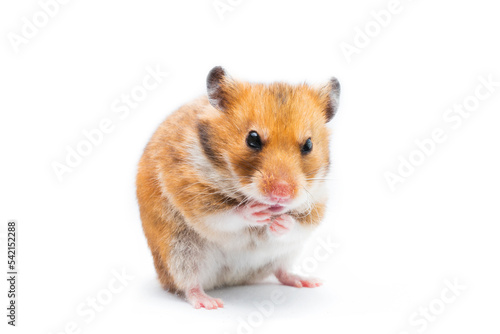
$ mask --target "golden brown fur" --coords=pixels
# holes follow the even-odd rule
[[[207,216],[227,212],[250,200],[249,195],[240,189],[250,189],[253,182],[261,193],[268,193],[278,179],[289,184],[292,199],[300,195],[306,188],[315,182],[315,176],[324,177],[329,167],[329,131],[325,125],[331,118],[336,109],[336,101],[332,102],[331,91],[339,88],[333,83],[319,89],[303,84],[295,86],[279,83],[267,85],[238,82],[224,76],[219,79],[216,92],[209,92],[210,101],[206,96],[182,107],[173,113],[162,123],[149,142],[139,163],[137,182],[137,194],[144,232],[154,259],[154,263],[161,285],[171,291],[185,291],[188,287],[177,281],[171,272],[172,256],[180,256],[172,250],[181,243],[186,256],[196,257],[204,251],[205,243],[221,244],[235,236],[211,228],[204,220]],[[325,201],[322,197],[317,201],[309,199],[306,204],[295,208],[288,213],[300,224],[311,227],[319,224],[325,212]],[[248,250],[256,249],[261,241],[269,239],[264,225],[245,229],[245,233],[249,235]],[[252,129],[260,134],[264,148],[257,154],[245,145],[245,138]],[[301,154],[301,147],[308,138],[313,138],[313,150],[307,155]],[[197,272],[196,264],[187,261],[185,271]]]

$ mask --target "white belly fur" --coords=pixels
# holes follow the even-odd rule
[[[278,237],[267,230],[268,238],[265,240],[255,240],[251,235],[243,233],[233,234],[231,240],[226,240],[222,243],[211,243],[207,246],[205,255],[203,261],[202,269],[199,274],[199,281],[203,288],[208,290],[220,286],[242,284],[267,277],[279,268],[285,269],[289,267],[301,248],[305,240],[314,229],[309,226],[304,226],[296,222],[286,234]],[[248,246],[254,242],[254,247]]]

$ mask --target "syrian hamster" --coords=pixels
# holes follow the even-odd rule
[[[298,287],[317,287],[321,281],[292,274],[289,270],[303,243],[323,218],[327,196],[325,181],[330,168],[329,131],[326,125],[334,116],[338,108],[340,89],[338,80],[333,78],[323,86],[314,87],[306,84],[292,85],[284,83],[262,84],[250,83],[233,79],[222,67],[214,67],[207,76],[207,95],[185,105],[167,117],[154,134],[145,149],[139,164],[137,179],[137,194],[143,228],[160,282],[165,289],[182,295],[196,308],[216,309],[223,306],[222,300],[208,296],[205,291],[222,286],[247,284],[274,274],[282,284]]]

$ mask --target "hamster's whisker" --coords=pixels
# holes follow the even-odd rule
[[[315,199],[314,198],[310,192],[304,187],[306,186],[302,186],[302,187],[311,198],[311,199]]]
[[[186,190],[191,187],[195,185],[201,184],[203,182],[198,182],[190,184],[189,184],[186,186],[178,190],[177,189],[177,193],[179,193]]]
[[[244,202],[249,197],[241,193],[241,190],[246,188],[247,186],[242,187],[238,187],[234,186],[235,187],[229,187],[224,189],[224,191],[218,191],[212,188],[205,189],[205,190],[196,194],[191,198],[188,201],[189,204],[197,200],[202,200],[211,196],[217,195],[223,198],[222,200],[224,204],[232,200],[238,199],[238,196],[240,199],[242,194],[244,197]]]
[[[311,175],[315,174],[320,171],[323,167],[318,167],[320,168],[317,168],[305,174],[306,177]]]
[[[302,187],[307,195],[306,200],[307,198],[307,203],[308,207],[306,211],[308,215],[311,212],[314,207],[314,198],[312,194],[303,186]]]
[[[179,194],[183,192],[192,192],[193,196],[185,203],[187,204],[191,204],[197,201],[201,201],[214,195],[222,197],[222,204],[225,204],[232,200],[238,200],[239,202],[237,208],[253,199],[249,196],[242,193],[243,190],[251,188],[251,185],[237,186],[228,186],[223,188],[223,191],[218,191],[210,185],[205,182],[194,182],[196,183],[189,184],[180,189],[175,192]],[[238,183],[238,180],[234,178],[224,178],[217,181],[227,181],[231,182]],[[204,188],[200,191],[194,191],[190,189],[195,186],[201,184]],[[249,178],[256,178],[253,176],[243,176]]]

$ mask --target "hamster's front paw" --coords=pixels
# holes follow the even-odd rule
[[[264,204],[257,202],[250,202],[250,203],[240,206],[236,209],[238,213],[242,216],[248,221],[252,223],[259,223],[261,224],[270,223],[271,221],[272,212],[268,211],[269,205]]]
[[[270,231],[275,235],[278,236],[282,235],[286,233],[292,228],[294,224],[294,220],[291,216],[286,214],[283,214],[274,218],[272,221],[270,226],[269,227]]]

